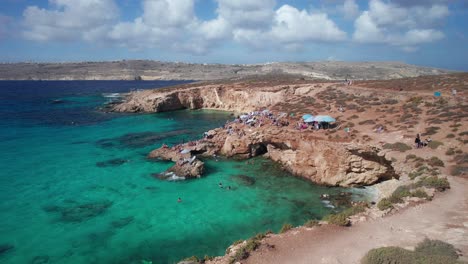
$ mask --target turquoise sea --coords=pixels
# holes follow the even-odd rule
[[[143,260],[150,260],[154,263],[174,263],[188,256],[221,255],[232,242],[269,230],[277,232],[284,223],[299,225],[310,219],[318,219],[331,212],[342,209],[347,205],[333,208],[319,199],[320,194],[326,193],[338,196],[342,189],[321,187],[291,176],[264,158],[256,158],[251,162],[228,160],[206,160],[207,172],[202,179],[173,182],[162,181],[152,176],[172,166],[169,162],[150,161],[145,156],[163,143],[170,145],[201,137],[203,132],[222,125],[232,117],[229,113],[213,111],[182,111],[154,114],[121,114],[100,112],[99,107],[122,92],[177,84],[179,82],[127,82],[123,81],[55,82],[16,82],[2,81],[0,88],[0,263],[139,263]],[[217,187],[220,182],[231,189]],[[182,203],[176,202],[180,196]]]

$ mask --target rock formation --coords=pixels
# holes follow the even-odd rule
[[[209,131],[205,139],[181,145],[171,148],[160,148],[150,153],[148,157],[174,161],[176,165],[164,173],[162,178],[182,177],[187,178],[200,177],[203,172],[203,162],[198,159],[196,155],[209,156],[215,154],[242,159],[263,155],[282,165],[287,170],[293,174],[310,180],[319,184],[344,187],[370,185],[380,181],[391,179],[397,176],[390,162],[383,156],[379,154],[380,150],[375,147],[353,143],[350,138],[337,141],[323,138],[323,133],[310,131],[304,132],[299,131],[293,126],[297,119],[286,114],[277,112],[272,116],[257,116],[259,124],[254,126],[248,125],[242,122],[231,122],[224,128],[219,128]],[[228,85],[203,84],[180,88],[160,90],[134,92],[129,95],[125,102],[113,106],[114,111],[127,112],[159,112],[183,109],[193,109],[206,108],[233,111],[239,113],[257,111],[284,103],[286,97],[293,102],[313,93],[315,86],[298,84],[293,86],[258,87],[250,85],[242,89],[237,83]],[[327,85],[315,90],[323,90]]]

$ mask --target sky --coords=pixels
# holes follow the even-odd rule
[[[140,59],[202,63],[248,64],[287,61],[399,61],[418,65],[457,70],[468,71],[468,0],[373,0],[367,1],[349,0],[127,0],[0,0],[0,62],[19,62],[24,61],[41,62],[96,61]]]

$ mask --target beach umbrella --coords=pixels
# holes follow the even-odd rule
[[[304,120],[304,122],[309,123],[310,123],[315,121],[313,116],[310,117]]]
[[[305,120],[312,117],[312,118],[314,117],[310,114],[306,114],[301,117]]]
[[[317,115],[319,116],[315,116],[313,121],[321,122],[325,122],[329,123],[336,122],[336,118],[335,120],[333,117],[326,115]]]

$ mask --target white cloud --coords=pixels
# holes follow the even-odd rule
[[[195,15],[195,4],[197,0],[142,0],[142,14],[130,21],[119,21],[119,11],[114,0],[49,0],[49,8],[40,8],[36,6],[28,6],[23,13],[24,37],[36,41],[76,41],[105,42],[111,45],[118,45],[134,50],[157,48],[163,50],[172,50],[200,54],[210,51],[212,47],[231,41],[261,49],[280,48],[288,51],[297,50],[312,42],[336,42],[346,40],[347,34],[339,28],[326,12],[318,10],[301,10],[289,5],[283,5],[277,9],[275,0],[215,0],[218,5],[216,12],[216,17],[210,20],[202,20]],[[358,8],[354,0],[347,0],[343,6],[352,14],[356,13]]]
[[[345,0],[342,7],[341,6],[341,10],[343,14],[346,19],[355,19],[359,14],[359,7],[355,1],[356,0]]]
[[[24,37],[28,39],[37,41],[60,40],[75,40],[79,39],[88,40],[94,40],[105,32],[106,29],[114,22],[118,15],[118,9],[113,0],[49,0],[50,10],[32,6],[27,7],[23,13],[24,23],[26,29],[23,33]]]
[[[360,16],[356,19],[354,24],[355,28],[353,38],[356,42],[365,43],[374,43],[387,44],[401,47],[404,51],[412,51],[416,50],[417,46],[426,43],[434,42],[443,38],[444,34],[435,28],[449,15],[448,7],[440,4],[426,5],[413,5],[406,7],[390,2],[384,2],[380,0],[371,0],[369,3],[369,10],[363,11]]]
[[[323,13],[310,13],[304,10],[300,11],[297,9],[288,5],[284,5],[277,10],[274,21],[274,25],[271,31],[272,38],[283,43],[293,43],[311,41],[338,41],[346,39],[346,33],[340,30],[333,21],[328,18],[327,14]]]
[[[256,1],[248,0],[216,0],[218,3],[218,8],[217,10],[218,16],[222,18],[236,28],[247,28],[252,29],[269,27],[273,19],[274,15],[275,0],[254,0]]]

